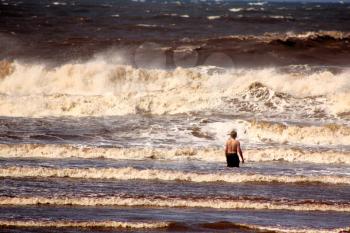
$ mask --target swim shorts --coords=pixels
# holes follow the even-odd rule
[[[239,167],[239,165],[240,161],[238,156],[237,153],[232,153],[234,154],[228,154],[226,155],[227,163],[227,167]]]

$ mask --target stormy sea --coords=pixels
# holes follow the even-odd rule
[[[251,232],[330,233],[350,232],[350,1],[316,0],[284,1],[178,0],[0,0],[0,232],[8,233],[41,232],[79,233],[86,232],[227,232],[246,233]],[[237,131],[245,160],[238,168],[227,167],[224,146],[232,128]]]

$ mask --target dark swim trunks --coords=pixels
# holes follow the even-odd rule
[[[227,167],[239,167],[239,165],[240,161],[238,156],[237,153],[232,153],[234,154],[228,154],[226,155],[227,163]]]

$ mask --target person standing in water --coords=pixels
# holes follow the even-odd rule
[[[236,141],[237,133],[235,130],[233,130],[229,133],[230,137],[228,140],[227,140],[225,148],[225,152],[227,163],[227,167],[239,167],[240,159],[239,161],[238,153],[240,156],[243,164],[244,162],[243,154],[241,148],[240,143],[237,139]]]

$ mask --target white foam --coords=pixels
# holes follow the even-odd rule
[[[300,147],[300,145],[312,145],[316,146],[321,145],[346,146],[350,146],[350,127],[345,125],[328,124],[321,126],[307,126],[291,125],[279,123],[259,121],[231,120],[233,121],[209,123],[203,128],[203,131],[211,135],[215,135],[215,140],[224,144],[227,134],[230,129],[237,129],[240,139],[248,143],[254,143],[273,142],[283,144],[292,144]]]
[[[108,221],[82,221],[60,220],[48,221],[38,220],[0,220],[0,226],[3,227],[41,227],[45,228],[49,227],[60,228],[72,228],[70,227],[79,228],[93,228],[97,227],[102,228],[122,228],[145,229],[164,228],[168,227],[170,223],[164,222],[130,222]]]
[[[220,19],[222,17],[220,16],[207,16],[207,19],[212,20]]]
[[[138,24],[135,26],[142,27],[158,27],[158,25],[152,24]]]
[[[350,176],[318,175],[309,176],[299,175],[288,176],[284,175],[266,175],[250,173],[238,173],[236,170],[232,172],[202,173],[185,172],[169,170],[149,169],[137,169],[129,167],[125,168],[86,168],[82,169],[76,168],[59,168],[27,167],[9,167],[0,169],[0,177],[42,177],[46,178],[51,177],[65,178],[66,177],[73,178],[96,179],[107,179],[130,180],[136,179],[153,180],[178,181],[184,181],[201,183],[202,182],[222,182],[235,183],[256,182],[271,183],[275,182],[282,183],[314,183],[337,184],[350,184]]]
[[[53,159],[58,158],[67,158],[71,157],[86,158],[97,158],[120,159],[139,160],[152,158],[153,159],[176,160],[201,160],[211,162],[225,162],[225,157],[223,152],[223,148],[175,148],[171,149],[149,148],[106,148],[82,147],[71,145],[48,145],[26,144],[9,145],[5,144],[0,144],[0,157],[4,157],[8,158],[15,157],[28,157],[49,158]],[[244,150],[244,157],[247,162],[253,161],[257,162],[262,161],[277,161],[300,162],[320,163],[331,164],[335,163],[350,164],[350,152],[334,152],[330,151],[320,152],[304,151],[300,149],[268,148],[266,149],[256,149]],[[223,141],[227,135],[222,135]],[[221,132],[226,132],[227,128]],[[241,136],[243,132],[239,131]]]
[[[176,17],[179,15],[175,13],[166,14],[168,13],[162,15],[167,16]]]
[[[266,226],[255,225],[247,224],[235,224],[249,229],[261,231],[269,231],[281,233],[339,233],[344,231],[345,232],[349,230],[345,228],[321,229],[311,228],[298,228],[286,227]]]
[[[289,16],[276,15],[273,15],[269,16],[270,18],[277,19],[293,19],[293,17]]]
[[[247,10],[245,11],[258,11],[259,9],[258,8],[250,7],[245,9]]]
[[[217,199],[203,199],[199,198],[195,199],[186,199],[169,197],[161,198],[134,198],[120,197],[98,198],[83,197],[75,198],[73,197],[69,198],[49,197],[51,198],[41,197],[0,197],[0,205],[36,205],[40,204],[49,205],[68,205],[91,206],[140,206],[163,207],[179,207],[202,208],[229,209],[257,209],[261,210],[265,209],[274,210],[309,211],[327,211],[346,212],[350,211],[350,204],[326,204],[313,202],[311,203],[305,203],[289,200],[268,201],[258,200],[239,200]]]
[[[118,228],[147,229],[166,228],[171,225],[171,223],[163,222],[130,222],[108,221],[82,221],[60,220],[0,220],[0,227],[19,227],[54,228],[72,228],[70,227],[79,228]],[[313,228],[309,229],[301,228],[290,228],[271,226],[265,226],[249,224],[231,223],[227,223],[232,225],[235,227],[242,227],[247,229],[263,231],[270,231],[282,233],[337,233],[348,230],[343,228],[331,229],[319,229]],[[216,224],[214,223],[208,223],[211,224]]]
[[[266,4],[268,2],[251,2],[249,3],[248,4],[248,5],[255,6],[261,6]]]
[[[243,8],[232,8],[230,9],[229,10],[229,11],[234,12],[238,12],[243,10]]]
[[[67,3],[63,2],[54,2],[51,4],[56,5],[67,5]]]
[[[291,95],[288,101],[280,100],[288,105],[277,105],[277,111],[284,111],[278,108],[291,108],[296,101],[302,106],[310,106],[310,111],[314,112],[321,108],[327,113],[336,114],[350,111],[348,91],[350,87],[350,82],[348,78],[349,70],[339,74],[333,74],[328,71],[296,76],[292,74],[280,73],[273,68],[263,69],[230,69],[212,73],[213,67],[185,68],[178,68],[174,70],[146,69],[138,69],[125,65],[118,65],[122,58],[111,55],[107,56],[100,56],[93,60],[83,63],[72,63],[53,68],[49,68],[44,65],[15,62],[3,65],[0,64],[0,76],[2,80],[0,84],[0,115],[7,116],[37,117],[44,116],[90,116],[121,115],[137,113],[141,111],[154,114],[173,114],[210,109],[214,109],[224,104],[224,99],[235,97],[239,98],[247,94],[254,96],[249,87],[252,83],[259,82],[267,88],[273,96],[274,92],[283,93]],[[301,99],[300,98],[319,96],[324,96],[323,100]],[[259,105],[259,107],[275,111],[267,105]],[[260,100],[256,96],[252,100],[258,105]],[[25,73],[27,78],[22,78]],[[337,103],[337,99],[343,100]]]

